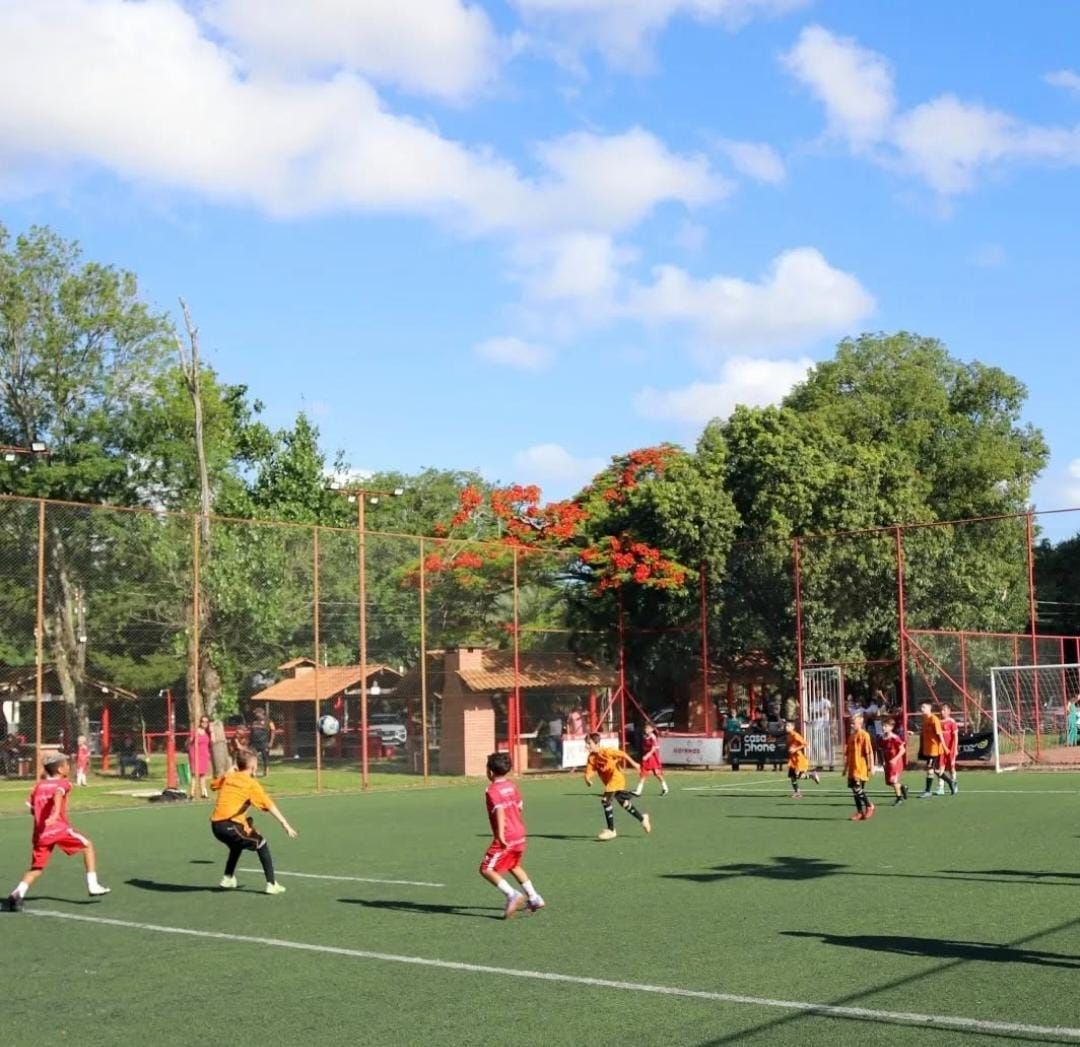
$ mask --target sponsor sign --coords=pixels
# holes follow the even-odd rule
[[[704,736],[661,736],[660,741],[660,749],[662,764],[673,766],[718,766],[724,764],[723,738]]]
[[[993,731],[985,731],[976,733],[961,733],[958,738],[958,760],[972,761],[979,760],[990,760],[993,754]]]
[[[562,761],[561,765],[563,769],[583,768],[587,761],[587,753],[584,736],[563,736],[562,741]],[[602,734],[600,743],[601,747],[618,748],[619,744],[619,736],[614,733]]]
[[[787,762],[787,743],[785,735],[775,735],[759,732],[747,732],[733,735],[729,739],[727,755],[733,767],[738,767],[740,763],[766,763],[771,764]]]

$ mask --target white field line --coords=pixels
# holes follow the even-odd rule
[[[26,911],[36,917],[58,919],[149,932],[154,934],[182,936],[422,967],[616,990],[796,1012],[817,1016],[854,1019],[937,1028],[954,1028],[991,1033],[1080,1039],[1080,1028],[1044,1026],[952,1016],[890,1011],[699,990],[523,969],[505,968],[278,939],[193,929],[34,909]]]
[[[296,877],[319,880],[355,882],[388,885],[396,885],[437,888],[444,888],[447,884],[439,883],[398,879],[389,879],[327,874],[317,874],[279,870],[275,870],[276,874],[287,877]],[[261,869],[243,868],[236,870],[241,874],[262,875]]]
[[[960,791],[960,796],[979,795],[1065,796],[1080,796],[1080,790],[987,789],[976,789],[963,786]],[[706,792],[734,790],[750,788],[760,785],[776,785],[778,794],[782,792],[786,795],[791,791],[786,779],[782,782],[750,782],[743,785],[726,785],[683,787],[681,791],[694,792]],[[803,788],[806,796],[821,795],[837,795],[850,796],[850,790],[843,788],[818,787],[811,784]],[[886,794],[882,788],[882,795],[892,795],[891,792]],[[878,784],[871,780],[870,786]]]

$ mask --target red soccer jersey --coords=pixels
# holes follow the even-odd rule
[[[643,735],[642,750],[642,757],[647,758],[655,754],[659,756],[659,739],[657,735]]]
[[[37,783],[30,795],[30,804],[34,822],[33,834],[35,839],[56,834],[61,834],[70,828],[67,819],[67,797],[72,788],[71,782],[64,778],[45,778]],[[46,821],[55,816],[55,820],[46,825]]]
[[[958,751],[958,726],[957,721],[951,718],[941,720],[941,726],[944,739],[944,749],[946,754],[953,755]]]
[[[904,746],[904,742],[898,735],[894,734],[890,736],[883,736],[880,740],[880,745],[883,756],[887,762],[896,759],[899,755]]]
[[[504,814],[504,842],[508,848],[520,847],[526,840],[526,831],[523,819],[523,803],[517,785],[505,779],[496,779],[487,788],[485,797],[489,820],[494,837],[498,835],[497,811],[502,810]]]

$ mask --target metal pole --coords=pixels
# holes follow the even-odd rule
[[[35,638],[36,642],[35,665],[36,671],[35,694],[35,778],[40,777],[41,769],[42,725],[42,709],[44,685],[44,667],[45,605],[44,593],[45,583],[45,567],[46,503],[42,498],[38,504],[37,594],[36,621]]]
[[[514,684],[508,715],[508,743],[510,747],[513,773],[521,775],[525,769],[520,766],[519,750],[521,693],[520,686],[520,647],[519,624],[519,549],[515,546],[513,550],[512,595],[512,616]]]
[[[906,648],[907,641],[905,587],[904,581],[905,567],[902,527],[898,526],[894,530],[897,577],[897,599],[899,642],[899,667],[900,671],[899,694],[901,709],[902,730],[906,739],[908,731],[908,689]]]
[[[803,627],[802,602],[801,567],[801,546],[799,538],[794,538],[793,543],[793,559],[795,594],[796,642],[797,677],[797,688],[800,732],[804,732],[806,720],[805,711],[805,699],[803,679],[804,666]]]
[[[322,742],[319,726],[321,692],[320,687],[320,581],[319,574],[320,556],[318,527],[313,527],[313,621],[315,669],[314,673],[315,689],[314,702],[315,726],[314,733],[316,784],[316,791],[322,791]]]
[[[961,681],[964,721],[969,732],[972,729],[969,716],[968,705],[969,705],[967,671],[967,657],[966,634],[961,633],[960,638]]]
[[[360,698],[361,764],[362,786],[365,790],[369,787],[368,705],[367,660],[366,582],[366,580],[365,492],[361,489],[357,491],[359,608],[359,622]]]
[[[703,561],[699,567],[700,614],[702,672],[702,689],[704,732],[707,737],[712,734],[711,713],[711,706],[709,686],[709,656],[707,598],[707,568]]]
[[[626,712],[625,705],[626,683],[625,656],[625,634],[623,593],[620,586],[619,593],[619,610],[618,623],[619,645],[619,686],[620,714],[620,747],[625,749],[626,741]]]
[[[171,688],[165,689],[167,730],[166,743],[166,788],[172,790],[178,789],[178,784],[176,763],[175,708]]]
[[[191,640],[193,651],[193,663],[194,667],[192,684],[193,688],[191,707],[196,715],[195,723],[198,723],[202,715],[200,633],[201,601],[201,560],[199,519],[197,515],[191,517],[192,527],[192,563],[193,567],[192,626]]]
[[[427,675],[426,598],[425,539],[421,536],[419,543],[420,616],[419,645],[421,693],[422,764],[423,776],[426,781],[429,775],[428,710]]]
[[[1026,516],[1026,541],[1029,599],[1029,614],[1031,641],[1032,666],[1037,667],[1039,662],[1038,648],[1034,553],[1034,514],[1030,512]],[[1033,693],[1035,728],[1035,758],[1038,763],[1041,750],[1041,738],[1039,673],[1037,668],[1033,674]]]

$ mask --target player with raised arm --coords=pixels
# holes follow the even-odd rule
[[[89,838],[74,830],[67,820],[67,803],[72,784],[69,779],[70,759],[65,753],[57,752],[46,757],[43,762],[45,776],[35,786],[30,794],[29,805],[33,819],[31,866],[7,899],[6,908],[10,913],[23,909],[23,901],[30,887],[40,876],[49,862],[54,848],[58,847],[69,856],[82,852],[84,861],[88,893],[93,897],[109,894],[110,888],[101,885],[97,878],[95,850]]]
[[[617,748],[601,747],[601,734],[594,732],[586,735],[586,747],[588,754],[585,770],[586,785],[591,787],[594,776],[599,776],[603,786],[601,801],[607,827],[598,834],[598,839],[604,841],[616,838],[614,823],[613,804],[617,801],[624,810],[641,823],[646,834],[651,832],[651,822],[648,814],[640,811],[634,806],[631,798],[634,794],[626,790],[626,782],[622,768],[626,766],[640,770],[639,765],[628,754]]]
[[[479,867],[481,876],[500,890],[506,898],[504,919],[512,919],[525,904],[530,912],[538,912],[546,906],[544,900],[537,892],[521,863],[527,846],[527,835],[523,818],[523,802],[516,784],[507,778],[511,770],[511,760],[508,753],[499,752],[488,755],[486,770],[489,785],[485,792],[485,802],[493,839]],[[502,877],[508,871],[518,882],[525,893],[519,892]]]

